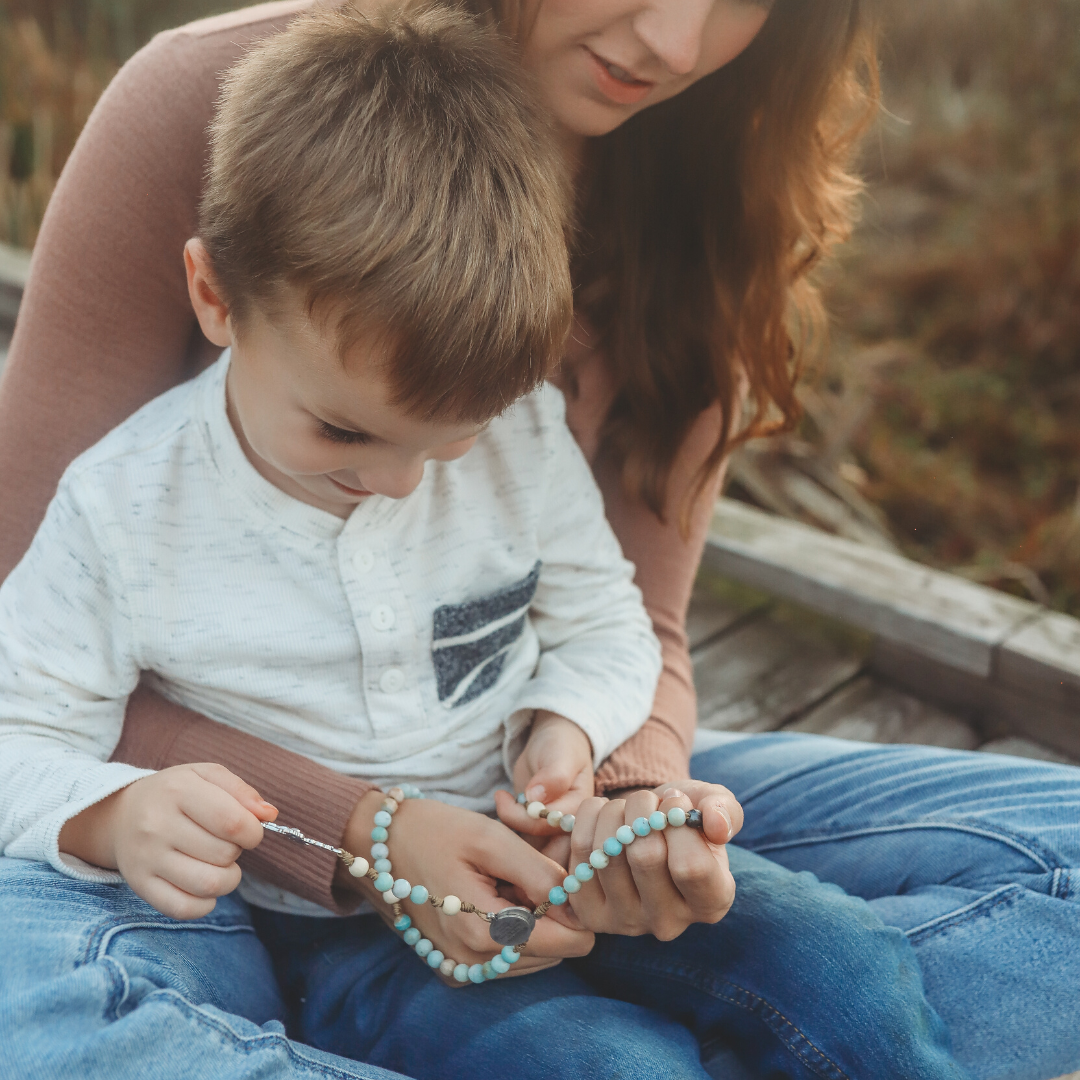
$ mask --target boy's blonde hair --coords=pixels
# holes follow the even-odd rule
[[[218,285],[240,332],[253,304],[272,319],[274,300],[287,288],[299,288],[312,315],[325,321],[338,335],[343,358],[352,344],[375,333],[387,347],[388,373],[398,404],[417,416],[484,422],[540,383],[558,358],[573,315],[566,244],[568,183],[553,135],[513,48],[499,32],[458,9],[430,5],[368,18],[351,8],[302,16],[255,48],[227,74],[211,132],[211,158],[198,229],[213,262]]]

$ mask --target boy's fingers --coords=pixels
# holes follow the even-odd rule
[[[185,816],[214,836],[245,849],[252,849],[262,841],[264,833],[259,819],[220,785],[212,781],[196,787],[184,789],[178,801],[178,807]]]
[[[193,896],[179,889],[171,883],[160,877],[149,878],[137,891],[139,895],[161,913],[171,918],[179,920],[188,920],[200,918],[210,913],[216,905],[216,898],[202,898]]]
[[[208,899],[224,895],[233,891],[239,883],[241,874],[239,867],[234,863],[224,867],[206,863],[177,851],[172,851],[161,862],[158,876],[172,884],[179,890],[195,898]]]
[[[213,834],[184,814],[180,814],[168,839],[173,849],[194,859],[221,867],[225,867],[235,863],[243,849],[238,845]]]
[[[525,805],[519,804],[509,792],[497,791],[495,796],[496,800],[496,809],[499,819],[509,828],[518,833],[536,836],[546,837],[554,834],[557,830],[544,819],[529,817]]]
[[[225,791],[261,821],[274,821],[278,813],[277,808],[263,799],[256,789],[223,766],[215,763],[198,763],[190,766],[193,771],[204,779]]]

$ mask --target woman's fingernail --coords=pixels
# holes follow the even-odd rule
[[[670,798],[678,798],[683,796],[684,794],[680,789],[674,788],[668,788],[661,797],[665,799]]]
[[[536,785],[526,791],[526,797],[531,801],[535,801],[544,802],[546,795],[546,788],[542,785]]]
[[[725,821],[727,830],[727,836],[730,838],[733,834],[733,826],[731,818],[727,810],[723,805],[719,805],[718,809]]]

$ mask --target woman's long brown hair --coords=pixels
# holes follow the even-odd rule
[[[801,415],[794,389],[805,357],[824,329],[824,308],[808,274],[834,244],[850,235],[860,183],[849,169],[859,137],[876,113],[878,93],[874,0],[777,0],[762,30],[741,56],[672,99],[646,110],[591,144],[579,201],[579,226],[573,270],[577,307],[597,332],[621,387],[604,429],[604,447],[618,456],[627,488],[660,516],[673,459],[694,421],[707,408],[718,402],[724,418],[719,439],[698,476],[695,494],[700,493],[732,447],[755,436],[790,429]],[[471,9],[495,16],[513,34],[521,24],[521,6],[512,0],[471,0]],[[745,392],[746,418],[735,430]]]

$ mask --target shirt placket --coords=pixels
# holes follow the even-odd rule
[[[407,592],[387,553],[388,538],[369,522],[362,528],[354,528],[351,520],[338,541],[339,567],[360,644],[365,702],[370,723],[376,734],[391,735],[415,728],[423,724],[423,708],[420,684],[421,673],[415,659],[417,633]]]

